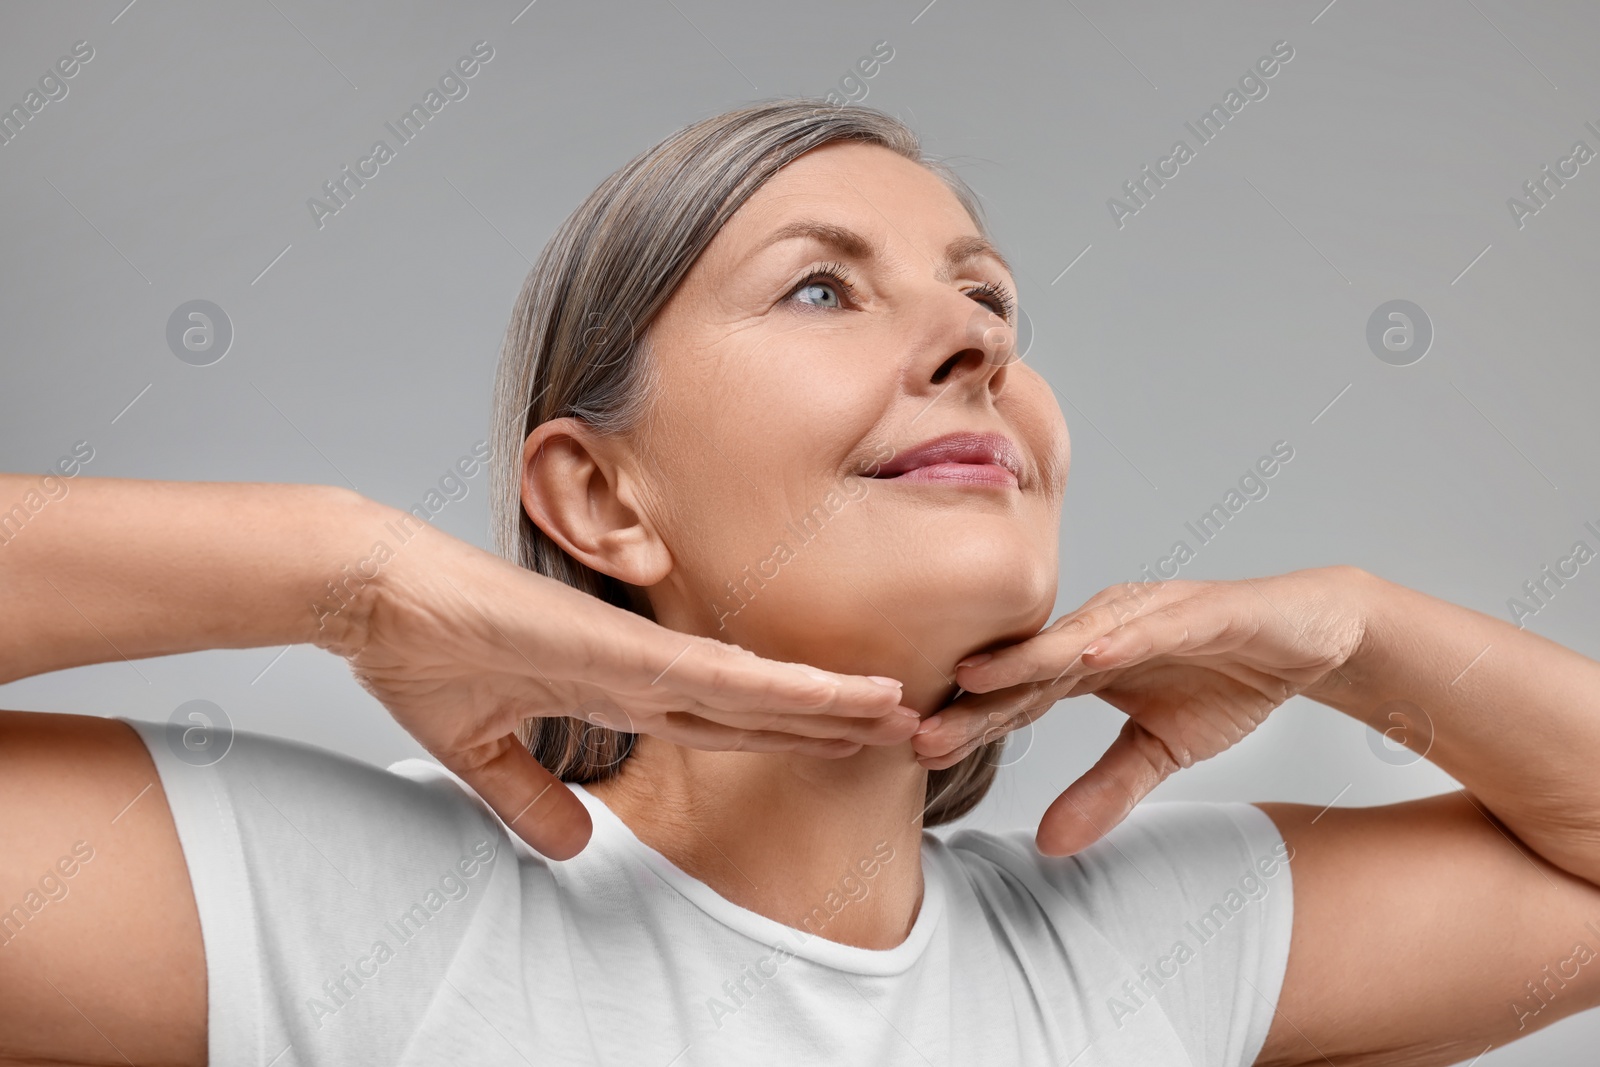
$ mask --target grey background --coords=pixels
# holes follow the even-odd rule
[[[1519,230],[1506,201],[1581,138],[1598,151],[1600,9],[1578,2],[1187,4],[904,2],[757,5],[693,0],[630,3],[189,3],[114,0],[86,5],[8,5],[0,47],[0,103],[9,108],[80,38],[96,55],[0,154],[0,320],[5,323],[0,469],[40,472],[87,439],[96,476],[349,484],[389,504],[411,506],[483,436],[497,344],[529,261],[565,215],[610,171],[679,125],[756,98],[827,94],[880,39],[895,49],[862,101],[904,118],[982,193],[1037,335],[1028,357],[1059,389],[1076,448],[1064,515],[1059,612],[1152,563],[1278,439],[1296,455],[1182,574],[1226,579],[1344,561],[1501,618],[1520,587],[1600,523],[1593,323],[1600,161],[1591,162]],[[420,751],[332,657],[305,646],[196,654],[70,670],[0,686],[3,706],[162,720],[187,699],[215,700],[238,728],[288,735],[382,764]],[[1400,767],[1375,756],[1366,726],[1297,698],[1237,749],[1169,780],[1156,797],[1376,804],[1439,792],[1453,783],[1429,763]],[[1094,699],[1066,702],[1012,744],[1015,761],[969,824],[1025,825],[1106,747],[1122,717]],[[305,204],[480,39],[495,58],[320,231]],[[1161,155],[1279,39],[1296,52],[1253,100],[1120,230],[1106,201]],[[1587,655],[1596,655],[1600,567],[1585,567],[1528,626]],[[176,359],[165,340],[168,315],[194,298],[223,307],[236,333],[225,359],[201,368]],[[1380,362],[1365,340],[1368,315],[1392,298],[1418,303],[1436,331],[1430,352],[1409,367]],[[1593,1011],[1479,1059],[1485,1067],[1575,1062],[1600,1034]],[[443,530],[487,546],[483,475],[435,520]]]

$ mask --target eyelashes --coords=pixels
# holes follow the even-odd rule
[[[989,298],[999,305],[999,314],[1008,322],[1014,321],[1014,314],[1016,305],[1014,299],[1005,287],[991,282],[985,282],[974,288],[966,291],[968,295],[977,298]]]
[[[834,262],[826,262],[816,266],[789,291],[790,298],[808,287],[823,281],[832,284],[846,297],[853,301],[856,299],[856,288],[850,279],[850,269],[844,265]],[[994,308],[1008,323],[1013,322],[1017,302],[1005,286],[991,282],[986,282],[964,291],[968,296],[978,300],[988,300]]]

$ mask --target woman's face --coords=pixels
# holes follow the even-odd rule
[[[665,625],[742,645],[763,655],[842,671],[892,674],[908,684],[907,694],[948,690],[955,661],[979,647],[1035,632],[1047,620],[1056,593],[1058,521],[1070,454],[1065,423],[1048,383],[1014,356],[1015,324],[996,313],[1015,295],[1015,283],[997,256],[983,251],[977,227],[942,179],[911,160],[878,146],[837,142],[809,152],[782,169],[725,224],[653,325],[651,336],[661,375],[662,398],[634,442],[645,514],[672,557],[671,571],[646,591],[657,619]]]

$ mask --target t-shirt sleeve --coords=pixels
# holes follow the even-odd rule
[[[492,812],[441,776],[421,781],[300,743],[242,731],[194,745],[182,725],[125,720],[141,736],[155,763],[182,846],[199,914],[207,969],[209,1063],[295,1065],[396,1062],[441,986],[452,958],[486,898],[516,885],[515,852]]]
[[[1289,849],[1269,816],[1248,803],[1156,802],[1142,804],[1100,841],[1072,857],[1050,857],[1039,854],[1027,829],[1003,835],[1014,854],[1025,852],[1044,881],[1115,947],[1123,962],[1103,988],[1089,989],[1084,1006],[1113,1030],[1150,1011],[1162,1010],[1195,1064],[1248,1067],[1260,1053],[1275,1012],[1288,958],[1293,914]]]

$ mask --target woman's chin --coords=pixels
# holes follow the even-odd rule
[[[937,596],[912,597],[915,586],[898,586],[874,590],[858,586],[858,593],[849,597],[821,597],[791,604],[770,601],[760,613],[755,605],[716,636],[768,658],[801,663],[841,673],[895,677],[906,685],[904,704],[920,708],[931,701],[940,705],[954,688],[955,663],[975,651],[1032,637],[1046,623],[1053,603],[1054,585],[1044,594],[1029,588],[1030,600],[996,598],[995,584],[969,589],[939,589]]]
[[[925,694],[933,683],[954,688],[954,663],[976,650],[1032,636],[1047,622],[1057,593],[1056,543],[1034,544],[1029,539],[967,536],[933,544],[924,538],[889,542],[828,559],[820,552],[795,560],[771,576],[750,577],[742,586],[710,583],[702,599],[704,610],[688,611],[688,604],[657,605],[659,622],[739,645],[767,658],[800,663],[843,673],[894,676]],[[900,549],[885,555],[882,544],[899,544]]]

